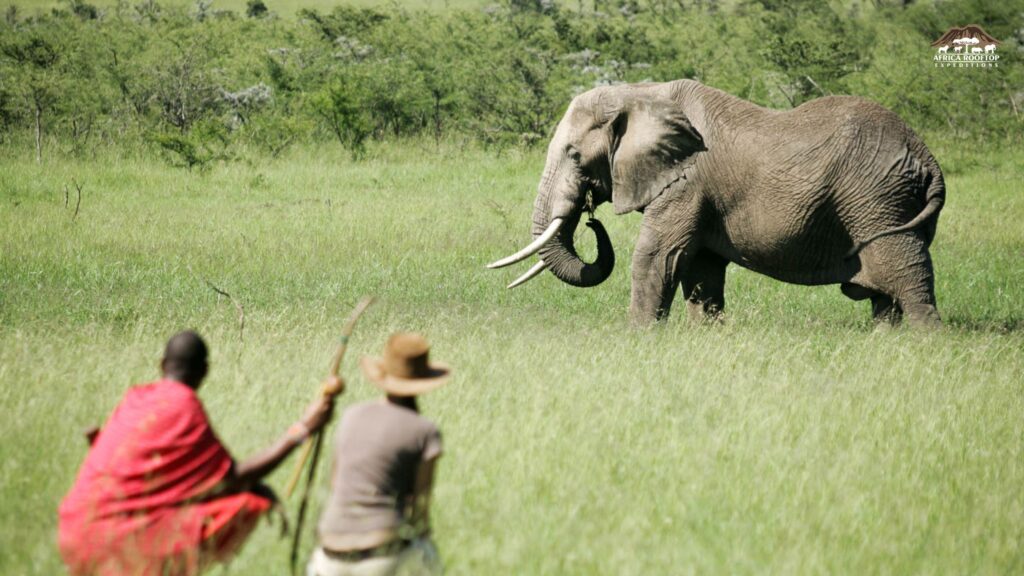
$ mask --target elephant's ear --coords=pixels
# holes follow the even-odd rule
[[[703,139],[675,103],[663,103],[643,101],[620,113],[612,122],[611,164],[612,198],[616,213],[622,214],[645,207],[671,185],[684,177],[684,170],[691,165],[699,152],[706,150]]]

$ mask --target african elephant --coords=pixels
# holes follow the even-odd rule
[[[929,249],[946,192],[940,167],[921,140],[899,117],[877,104],[859,97],[831,96],[814,100],[788,111],[766,109],[695,81],[682,81],[612,86],[590,90],[573,100],[552,137],[532,216],[533,242],[518,253],[489,265],[496,269],[538,254],[541,261],[509,287],[521,284],[548,268],[563,282],[580,287],[596,286],[610,276],[615,256],[608,235],[597,220],[587,221],[597,236],[598,255],[593,263],[582,262],[572,241],[582,213],[603,202],[611,202],[617,214],[638,211],[644,214],[632,262],[631,320],[642,326],[667,317],[679,284],[692,317],[715,319],[724,308],[725,269],[730,262],[785,282],[807,285],[841,284],[842,293],[854,300],[871,299],[873,318],[896,325],[905,314],[911,325],[936,326],[941,324],[935,301],[933,269]]]

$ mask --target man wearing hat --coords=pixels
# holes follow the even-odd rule
[[[307,568],[307,576],[379,576],[399,574],[435,574],[441,572],[441,564],[429,533],[429,502],[436,461],[442,452],[440,434],[436,425],[419,413],[415,397],[444,385],[451,371],[446,365],[429,362],[429,345],[422,335],[398,332],[388,339],[382,357],[364,357],[360,364],[364,376],[387,394],[384,399],[354,404],[343,413],[335,438],[330,497],[318,525],[319,541]]]

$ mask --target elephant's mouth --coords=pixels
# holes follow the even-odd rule
[[[549,269],[562,281],[574,286],[583,287],[597,286],[609,277],[614,268],[615,258],[614,251],[607,233],[600,221],[592,216],[593,204],[588,202],[583,208],[591,214],[585,225],[593,230],[597,239],[598,255],[594,262],[586,263],[579,257],[573,242],[573,236],[583,212],[579,212],[564,218],[554,218],[541,231],[530,244],[512,255],[489,264],[488,268],[495,269],[511,265],[537,254],[541,258],[529,270],[506,287],[510,289],[521,285],[532,279]]]

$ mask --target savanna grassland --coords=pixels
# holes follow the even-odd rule
[[[424,399],[423,408],[443,429],[447,449],[440,468],[433,516],[436,538],[450,574],[935,573],[1009,574],[1024,571],[1024,265],[1024,208],[1018,151],[963,157],[953,149],[935,149],[940,163],[949,158],[948,198],[933,251],[944,331],[872,330],[866,304],[847,301],[835,287],[798,288],[733,267],[728,271],[727,320],[722,326],[692,326],[679,314],[650,332],[628,329],[629,262],[640,219],[599,210],[617,248],[618,268],[603,286],[574,290],[547,274],[512,292],[503,287],[516,273],[488,271],[482,265],[524,243],[542,151],[482,152],[473,147],[411,143],[371,147],[364,161],[352,161],[337,145],[296,149],[275,160],[240,161],[197,173],[115,155],[37,165],[29,153],[9,158],[0,174],[0,438],[0,574],[55,574],[61,571],[55,548],[56,508],[86,450],[82,429],[102,422],[128,385],[155,378],[160,349],[168,334],[185,327],[196,327],[212,344],[212,372],[201,394],[218,432],[237,457],[249,454],[269,442],[296,418],[319,386],[347,311],[365,293],[381,298],[359,325],[344,372],[350,382],[342,406],[375,394],[352,366],[356,356],[377,351],[389,331],[412,328],[429,334],[436,356],[455,365],[455,381]],[[258,532],[228,571],[237,574],[285,574],[289,545],[269,525]],[[242,334],[234,305],[205,284],[207,280],[233,295],[246,311]],[[269,482],[282,488],[290,461]],[[322,484],[313,497],[314,513],[325,499]],[[577,243],[591,248],[589,231]]]
[[[128,386],[156,378],[161,345],[177,329],[196,328],[212,346],[212,371],[201,395],[217,431],[238,458],[254,453],[280,435],[316,394],[348,311],[365,294],[380,298],[358,327],[343,372],[350,382],[341,407],[375,395],[353,366],[358,355],[378,352],[388,333],[402,329],[426,332],[437,358],[455,365],[454,382],[423,399],[422,409],[442,427],[445,443],[432,513],[435,535],[449,574],[1024,574],[1024,64],[1024,1],[703,1],[615,0],[596,2],[417,0],[411,3],[265,0],[261,13],[242,0],[0,1],[0,414],[0,575],[61,574],[55,543],[57,507],[87,449],[82,430],[102,423]],[[483,266],[527,243],[531,208],[551,131],[573,96],[598,85],[691,78],[765,106],[784,110],[827,94],[859,94],[892,109],[925,138],[946,174],[947,198],[932,251],[943,331],[875,330],[866,303],[848,301],[836,287],[789,286],[732,266],[727,273],[725,324],[693,326],[679,313],[650,331],[628,328],[629,264],[641,217],[598,210],[617,250],[617,269],[601,287],[574,290],[547,274],[511,292],[503,288],[527,267],[489,272]],[[998,68],[935,68],[932,42],[951,27],[976,23],[1000,41]],[[226,573],[276,576],[287,571],[288,543],[270,526],[261,528]],[[584,228],[576,244],[592,259],[593,239]],[[326,498],[322,482],[311,500],[314,515]],[[280,490],[291,461],[269,479]]]

